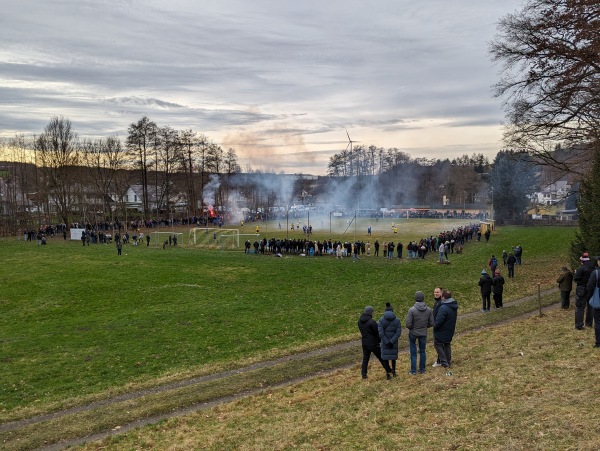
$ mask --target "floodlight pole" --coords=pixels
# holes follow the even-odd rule
[[[331,238],[331,228],[332,230],[331,223],[332,213],[331,210],[329,214],[330,230],[330,240]]]
[[[286,206],[286,241],[289,240],[289,206]]]

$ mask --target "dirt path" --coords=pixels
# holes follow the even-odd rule
[[[354,340],[332,346],[261,362],[231,371],[221,372],[193,378],[148,389],[133,391],[100,401],[46,414],[39,415],[24,419],[0,424],[0,432],[14,431],[29,425],[57,419],[70,415],[74,415],[153,394],[164,393],[210,381],[214,381],[260,369],[272,367],[286,363],[310,358],[334,352],[360,347],[360,340]],[[209,408],[241,398],[261,393],[266,389],[272,389],[298,383],[311,378],[328,374],[340,369],[354,366],[356,362],[348,365],[333,367],[325,371],[317,371],[312,374],[296,378],[292,378],[280,383],[241,392],[178,409],[162,414],[138,420],[119,427],[84,437],[67,440],[42,448],[44,450],[57,450],[89,442],[103,439],[110,436],[124,433],[136,428],[156,423],[162,420]],[[536,310],[528,313],[497,322],[493,325],[498,325],[518,320],[530,316],[538,314]],[[536,299],[539,295],[532,295],[505,304],[507,307],[521,304]],[[477,311],[473,311],[459,316],[459,320],[482,314]],[[541,292],[542,297],[558,292],[557,288]],[[558,304],[558,299],[557,303],[542,309],[556,308]],[[469,333],[468,329],[459,335]]]

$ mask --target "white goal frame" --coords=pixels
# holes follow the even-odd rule
[[[240,245],[239,240],[239,229],[216,228],[202,227],[198,227],[190,229],[188,243],[195,246],[200,245],[204,245],[210,247],[216,247],[218,243],[222,249],[224,245],[222,237],[232,238],[234,243],[238,249]],[[212,238],[216,235],[216,239]],[[198,242],[203,241],[205,242]]]
[[[164,241],[168,241],[168,236],[177,236],[177,245],[180,246],[184,245],[183,238],[184,233],[178,232],[154,231],[148,234],[150,237],[150,245],[156,247],[164,245]]]

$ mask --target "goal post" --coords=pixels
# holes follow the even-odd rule
[[[189,234],[189,244],[195,246],[203,246],[211,248],[239,248],[240,244],[239,239],[239,229],[214,228],[206,227],[201,227],[199,228],[191,228]]]
[[[156,247],[165,245],[166,246],[178,246],[185,245],[183,238],[183,233],[179,232],[149,232],[150,240],[150,245]]]

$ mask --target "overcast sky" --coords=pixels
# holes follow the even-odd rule
[[[482,152],[491,159],[501,147],[502,104],[492,96],[491,86],[498,80],[499,69],[490,62],[488,47],[500,18],[520,8],[521,0],[392,0],[370,1],[340,0],[218,0],[18,0],[3,2],[0,23],[0,137],[42,132],[52,116],[68,116],[80,137],[127,136],[127,127],[145,115],[158,124],[201,132],[225,149],[235,148],[242,168],[265,169],[277,172],[325,174],[330,156],[347,148],[346,128],[353,141],[385,148],[395,147],[416,157],[442,158]]]

